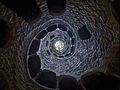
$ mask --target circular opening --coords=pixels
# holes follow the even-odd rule
[[[60,39],[52,41],[52,50],[54,54],[61,55],[63,52],[64,54],[65,49],[66,51],[67,46],[65,41]]]
[[[59,40],[54,43],[55,50],[60,51],[60,52],[64,50],[65,45],[66,44],[62,41]]]

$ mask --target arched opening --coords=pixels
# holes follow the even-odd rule
[[[46,0],[47,5],[50,13],[52,15],[60,15],[64,13],[66,5],[66,0]]]
[[[120,14],[120,8],[119,10],[120,6],[120,0],[113,0],[112,5],[113,8],[112,9],[113,14],[117,21],[120,23],[120,16],[119,18]]]
[[[11,27],[10,26],[8,23],[2,20],[0,20],[0,48],[5,47],[7,47],[11,45],[15,37],[15,32],[13,28]]]

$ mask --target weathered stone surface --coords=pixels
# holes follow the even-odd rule
[[[95,67],[100,67],[104,63],[104,59],[102,58],[108,54],[110,47],[116,43],[119,43],[119,30],[118,25],[113,18],[110,12],[110,8],[108,4],[107,0],[79,0],[68,0],[66,9],[63,16],[58,16],[56,17],[64,20],[70,24],[75,30],[75,31],[82,27],[84,25],[86,25],[90,31],[93,37],[89,39],[84,41],[85,42],[80,41],[78,42],[78,46],[80,46],[80,49],[77,48],[78,52],[76,55],[81,57],[76,59],[76,60],[72,60],[76,63],[76,66],[81,66],[78,68],[73,68],[75,65],[71,64],[71,70],[76,71],[79,69],[79,72],[75,72],[77,73],[75,74],[79,76],[87,71],[94,69],[98,69]],[[29,79],[28,74],[26,68],[26,53],[31,40],[32,40],[34,36],[38,34],[38,32],[42,29],[41,25],[42,25],[49,20],[54,18],[56,18],[48,14],[48,9],[45,3],[45,0],[36,0],[43,14],[42,13],[41,19],[36,22],[35,22],[30,25],[27,23],[15,13],[8,8],[6,8],[0,1],[0,19],[3,19],[11,24],[15,27],[16,31],[16,35],[17,37],[14,44],[10,47],[5,49],[0,49],[0,70],[3,70],[5,73],[8,81],[9,87],[9,89],[21,90],[44,90],[44,89],[40,87],[31,80]],[[82,63],[77,63],[77,59],[78,60],[81,60]],[[115,68],[116,64],[111,67],[111,68]],[[67,68],[67,65],[64,67]]]

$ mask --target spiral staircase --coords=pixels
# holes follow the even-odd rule
[[[0,90],[120,90],[120,73],[119,40],[119,33],[120,29],[119,22],[120,21],[119,16],[120,14],[118,10],[115,6],[117,0],[113,1],[106,0],[102,1],[98,0],[40,0],[15,0],[11,1],[5,0],[0,0]]]

